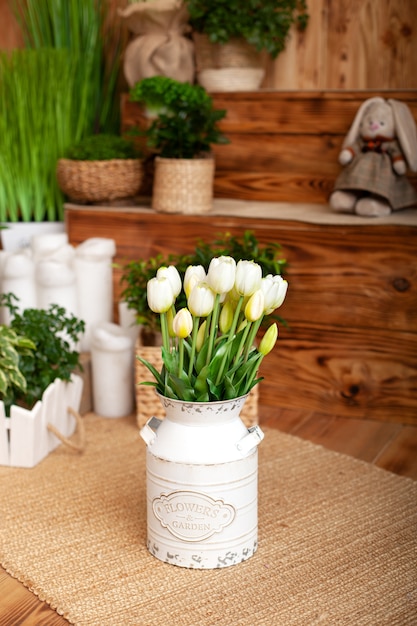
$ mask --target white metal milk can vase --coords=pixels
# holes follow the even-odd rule
[[[174,565],[191,568],[220,568],[234,565],[251,557],[257,549],[258,521],[257,501],[258,483],[258,461],[257,446],[264,436],[258,425],[248,430],[240,418],[240,412],[246,397],[216,402],[186,402],[159,396],[166,413],[166,419],[151,418],[141,430],[141,436],[147,444],[147,539],[148,549],[156,558]]]

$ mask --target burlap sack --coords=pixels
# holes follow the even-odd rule
[[[184,82],[193,82],[195,73],[194,50],[194,43],[184,35],[190,30],[188,23],[188,12],[182,0],[155,0],[151,2],[139,2],[129,5],[120,12],[129,30],[136,36],[127,46],[124,59],[124,73],[130,88],[141,79],[157,75],[163,75]]]

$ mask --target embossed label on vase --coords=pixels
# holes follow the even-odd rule
[[[220,532],[233,521],[236,511],[232,505],[225,504],[223,500],[215,500],[206,494],[190,491],[176,491],[167,495],[163,494],[159,497],[154,499],[152,504],[154,513],[162,526],[166,528],[176,537],[185,541],[198,541],[209,538],[214,534]]]

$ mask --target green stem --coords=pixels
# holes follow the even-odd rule
[[[231,326],[229,330],[228,337],[228,341],[232,341],[236,329],[237,323],[244,298],[241,295],[237,304]],[[229,353],[229,349],[226,350],[220,365],[216,379],[216,385],[219,385],[222,377]]]
[[[170,351],[170,343],[168,327],[167,315],[166,313],[162,313],[160,314],[161,326],[162,342],[164,347],[168,354]]]
[[[210,362],[214,346],[214,342],[217,335],[217,331],[218,319],[220,311],[220,294],[216,294],[215,299],[212,315],[210,329],[208,350],[207,355],[206,364],[208,365]]]
[[[244,360],[246,363],[248,356],[249,352],[255,340],[257,333],[262,322],[262,320],[264,316],[262,315],[257,321],[251,324],[251,332],[249,336],[249,338],[247,342],[245,351]]]
[[[184,356],[184,342],[183,338],[179,337],[178,340],[179,361],[178,370],[178,377],[181,378],[182,370],[183,372]]]
[[[200,318],[198,317],[193,318],[192,342],[190,358],[188,375],[190,379],[192,374],[195,356],[196,350],[197,337],[199,326],[199,324]]]

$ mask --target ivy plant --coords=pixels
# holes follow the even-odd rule
[[[284,50],[290,29],[293,24],[302,31],[306,28],[308,21],[307,0],[244,0],[227,0],[187,0],[187,6],[190,17],[189,21],[192,27],[196,32],[206,34],[213,43],[226,43],[231,37],[242,37],[259,51],[265,49],[274,59]]]

